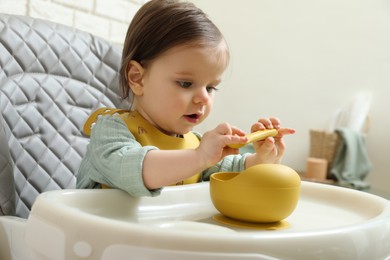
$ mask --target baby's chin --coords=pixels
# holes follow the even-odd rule
[[[183,136],[188,133],[192,131],[193,127],[190,128],[190,129],[183,131],[179,131],[175,132],[174,136],[182,137]]]

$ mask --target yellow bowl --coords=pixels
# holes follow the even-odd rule
[[[221,172],[211,175],[210,180],[210,195],[213,203],[217,210],[227,217],[246,222],[267,223],[281,221],[290,215],[296,207],[300,193],[300,177],[294,170],[289,167],[278,164],[260,164],[251,167],[240,173],[234,172]]]

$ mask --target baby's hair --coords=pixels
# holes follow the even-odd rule
[[[187,44],[190,46],[195,46],[218,47],[224,39],[220,31],[201,9],[197,8],[194,4],[187,2],[180,2],[176,0],[151,0],[141,7],[132,20],[128,29],[122,55],[122,60],[120,72],[120,82],[123,99],[129,98],[130,94],[130,89],[127,80],[127,68],[130,61],[134,60],[146,67],[148,62],[154,59],[164,52],[173,47],[183,44]],[[229,54],[226,47],[227,59]]]

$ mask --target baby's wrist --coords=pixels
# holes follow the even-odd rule
[[[207,153],[206,153],[199,147],[194,150],[196,154],[197,158],[196,160],[198,163],[198,164],[200,171],[202,171],[212,166],[213,164],[210,160],[210,158]]]

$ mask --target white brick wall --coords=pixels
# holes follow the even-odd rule
[[[28,13],[27,12],[27,0],[0,0],[0,12],[3,13],[24,14]]]
[[[0,13],[6,13],[24,15],[48,20],[74,27],[91,33],[106,39],[120,46],[122,45],[127,31],[128,26],[132,18],[141,5],[149,0],[0,0]]]
[[[33,17],[41,18],[55,22],[64,24],[66,25],[73,26],[73,18],[74,10],[70,8],[50,2],[42,0],[30,0],[28,6],[28,11],[27,15]]]

